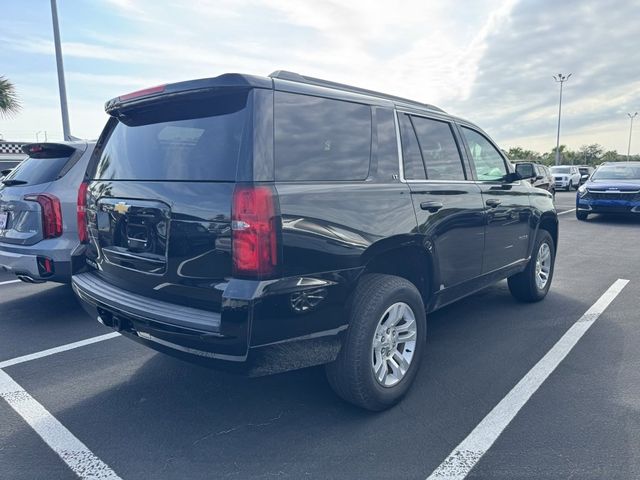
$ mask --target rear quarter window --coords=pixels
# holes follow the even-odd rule
[[[368,177],[371,153],[371,132],[372,126],[371,107],[351,102],[280,92],[275,93],[275,176],[277,181],[336,181],[363,180]]]

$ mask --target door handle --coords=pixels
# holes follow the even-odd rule
[[[425,201],[420,203],[420,209],[428,211],[434,213],[443,208],[443,203],[435,201]]]
[[[489,199],[485,201],[486,205],[492,208],[494,208],[498,207],[501,203],[501,201],[497,199]]]

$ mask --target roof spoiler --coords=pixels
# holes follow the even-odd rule
[[[67,144],[59,143],[30,143],[22,146],[21,150],[32,158],[50,158],[69,157],[75,152],[76,148]]]

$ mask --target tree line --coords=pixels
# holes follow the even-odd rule
[[[640,161],[640,155],[631,155],[629,159],[626,155],[621,154],[614,150],[605,150],[600,144],[592,144],[590,145],[584,145],[575,151],[568,148],[564,145],[560,145],[559,149],[560,155],[560,164],[567,165],[587,165],[596,166],[603,162],[636,161]],[[556,150],[555,146],[550,152],[542,153],[520,147],[511,147],[506,152],[509,159],[513,161],[520,160],[526,160],[533,161],[547,165],[555,165]]]

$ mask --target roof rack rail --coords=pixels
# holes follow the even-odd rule
[[[271,73],[268,77],[307,84],[331,88],[356,93],[378,97],[407,105],[415,106],[445,113],[442,109],[433,105],[415,101],[401,97],[361,88],[335,82],[302,75],[297,73],[284,70],[278,70]]]

